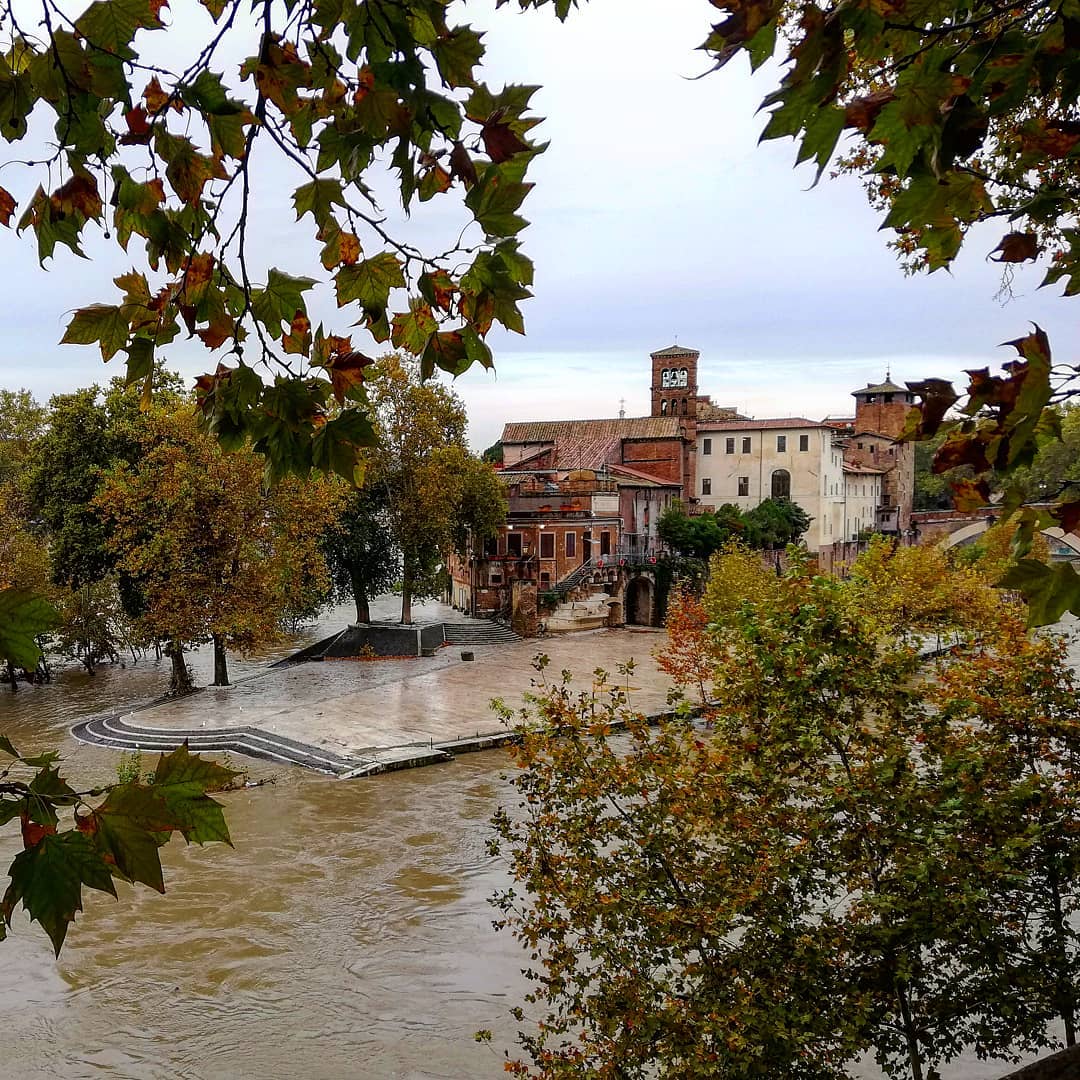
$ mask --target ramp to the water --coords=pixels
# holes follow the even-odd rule
[[[363,767],[367,762],[353,758],[347,758],[325,749],[251,727],[224,728],[211,731],[205,729],[169,730],[135,725],[125,722],[117,714],[90,718],[72,727],[73,736],[83,742],[125,750],[169,751],[185,743],[193,751],[232,752],[279,763],[302,766],[328,775],[339,776]]]

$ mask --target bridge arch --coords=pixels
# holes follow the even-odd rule
[[[974,539],[988,530],[994,522],[989,518],[983,518],[965,526],[950,534],[941,541],[943,547],[950,548]],[[1080,557],[1080,537],[1073,533],[1066,533],[1058,527],[1052,527],[1041,530],[1042,535],[1053,543],[1071,550],[1076,556]]]

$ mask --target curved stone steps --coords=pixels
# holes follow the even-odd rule
[[[452,645],[489,645],[513,643],[524,640],[509,627],[495,622],[478,621],[474,622],[443,622],[445,641]]]
[[[297,741],[252,727],[226,728],[213,730],[199,729],[166,730],[129,724],[115,714],[90,718],[73,726],[71,730],[74,737],[83,742],[125,750],[170,751],[185,743],[193,751],[226,751],[280,763],[300,766],[335,777],[356,770],[364,765],[363,761],[346,758],[326,749]]]

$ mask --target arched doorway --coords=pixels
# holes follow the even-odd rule
[[[784,469],[777,469],[772,473],[771,482],[771,497],[775,499],[789,499],[791,494],[791,476],[788,470]]]
[[[626,591],[625,612],[625,620],[628,625],[652,625],[652,616],[653,584],[646,578],[635,578],[628,583]]]
[[[582,564],[588,563],[592,557],[592,535],[591,530],[585,530],[582,534]]]

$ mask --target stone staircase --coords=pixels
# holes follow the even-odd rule
[[[505,644],[524,640],[509,627],[504,624],[492,621],[478,620],[474,622],[447,622],[443,624],[446,643],[454,645],[473,645],[477,646]]]

